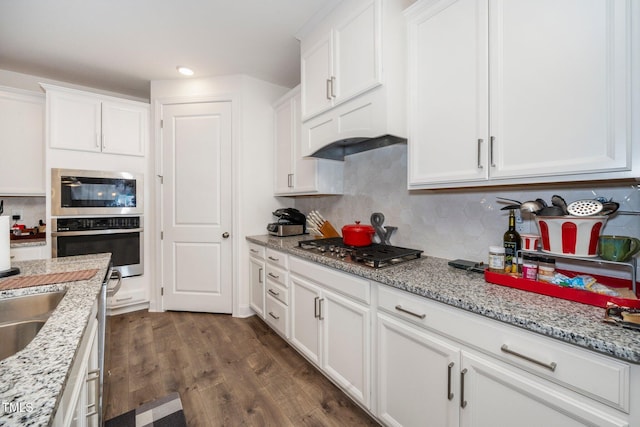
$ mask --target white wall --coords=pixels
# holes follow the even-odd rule
[[[233,246],[234,255],[233,274],[234,292],[233,315],[243,317],[253,314],[249,307],[248,248],[245,236],[266,233],[266,225],[273,220],[271,212],[286,203],[273,197],[273,116],[272,103],[284,94],[288,89],[242,75],[234,75],[208,78],[151,81],[151,90],[152,114],[156,136],[158,128],[158,107],[161,102],[171,100],[195,99],[208,97],[232,102],[234,155],[233,164],[234,207]],[[152,309],[160,309],[160,297],[158,291],[152,298]],[[158,137],[152,146],[156,146],[159,140]]]

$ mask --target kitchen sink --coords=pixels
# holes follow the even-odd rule
[[[66,290],[64,291],[43,293],[0,299],[0,325],[6,322],[14,322],[22,320],[26,320],[41,316],[48,317],[51,312],[55,309],[65,294]]]
[[[29,321],[22,321],[0,325],[0,341],[3,345],[0,345],[0,361],[15,354],[27,346],[33,339],[44,325],[46,320],[31,320]]]
[[[9,357],[26,347],[38,333],[64,296],[66,292],[66,291],[51,292],[0,299],[0,360]]]

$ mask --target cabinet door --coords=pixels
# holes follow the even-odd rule
[[[611,0],[602,1],[512,0],[492,0],[490,4],[491,134],[495,136],[493,177],[518,177],[629,170],[631,166],[631,114],[630,109],[631,53],[631,2]]]
[[[630,425],[626,421],[598,410],[574,399],[566,393],[550,387],[550,383],[525,375],[506,365],[475,354],[464,352],[462,356],[461,384],[465,393],[461,397],[461,426],[513,426],[526,427],[555,426],[572,427],[583,426],[620,427]]]
[[[488,118],[487,53],[487,1],[467,0],[439,1],[435,6],[415,11],[408,21],[409,93],[408,141],[409,187],[432,183],[485,181],[488,177],[487,148],[489,143],[487,135]]]
[[[319,308],[321,296],[321,292],[319,288],[305,280],[290,274],[291,298],[291,343],[310,360],[320,366],[320,337]]]
[[[348,18],[335,27],[333,37],[334,64],[333,69],[332,94],[336,104],[347,100],[381,83],[380,32],[380,11],[377,2],[372,1],[363,8],[359,9]]]
[[[293,184],[297,193],[311,193],[325,190],[318,187],[318,162],[322,162],[322,160],[307,158],[303,156],[301,121],[301,97],[299,93],[292,99],[292,107],[294,115],[293,126],[293,134],[294,142],[292,146],[293,154]],[[338,179],[337,175],[333,175],[328,178],[334,181]]]
[[[49,142],[51,148],[97,152],[101,151],[101,101],[95,97],[69,93],[47,91],[47,111]]]
[[[312,47],[301,52],[301,86],[302,108],[302,118],[305,120],[331,107],[333,99],[331,95],[331,81],[333,65],[332,60],[331,35],[329,32],[327,35]]]
[[[460,357],[459,349],[424,331],[404,324],[386,315],[378,313],[378,417],[386,424],[392,426],[457,426],[459,422],[459,384],[458,377]],[[500,424],[485,424],[496,426]]]
[[[102,102],[102,151],[106,153],[130,155],[144,156],[148,130],[148,120],[149,110],[145,107],[139,106],[134,104],[111,102]]]
[[[20,261],[49,258],[46,255],[46,246],[29,246],[10,248],[10,255],[11,261]]]
[[[320,301],[319,310],[323,333],[323,346],[322,369],[351,395],[366,408],[370,408],[370,396],[371,392],[370,379],[371,360],[370,319],[370,308],[335,294],[325,291]]]
[[[295,145],[297,141],[295,133],[297,127],[295,122],[294,111],[295,105],[290,98],[276,106],[274,110],[275,122],[275,194],[288,194],[294,190],[294,171],[292,167],[295,149]]]
[[[250,306],[260,317],[264,318],[265,295],[264,288],[264,273],[265,263],[251,256],[249,257],[250,267],[249,277],[250,283]]]
[[[3,154],[0,158],[0,195],[41,195],[45,194],[44,161],[44,132],[45,116],[44,110],[45,100],[42,95],[22,93],[7,91],[0,91],[0,149]]]

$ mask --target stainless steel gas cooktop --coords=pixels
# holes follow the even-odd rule
[[[355,262],[373,268],[381,268],[390,266],[420,258],[423,251],[419,250],[381,244],[375,243],[371,245],[363,247],[346,246],[340,236],[335,238],[331,238],[307,240],[299,241],[299,248],[316,253],[322,256],[343,260],[349,262]]]

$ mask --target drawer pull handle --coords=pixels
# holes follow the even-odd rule
[[[274,273],[269,272],[268,274],[271,278],[278,279],[279,279],[279,276],[277,275],[272,274]]]
[[[501,351],[503,352],[520,358],[550,370],[550,371],[554,372],[557,366],[556,362],[545,363],[510,349],[506,344],[501,345]]]
[[[253,253],[259,253],[260,251],[256,249],[251,248],[250,251]]]
[[[447,395],[447,399],[451,401],[454,397],[454,395],[452,392],[452,370],[454,366],[454,362],[450,362],[448,366],[448,376]]]
[[[268,314],[273,318],[276,320],[279,320],[280,318],[280,317],[275,315],[273,312],[269,312]]]
[[[426,318],[426,314],[418,314],[403,308],[401,305],[397,305],[396,304],[395,309],[402,312],[413,316],[421,319],[425,319]]]
[[[121,302],[131,300],[134,298],[131,296],[128,297],[124,298],[116,298],[115,302]]]
[[[271,256],[269,256],[268,259],[274,261],[274,262],[278,262],[280,260],[277,258],[275,258]]]
[[[461,393],[460,398],[460,404],[461,408],[465,408],[467,406],[467,402],[464,395],[465,393],[464,387],[465,381],[465,376],[468,370],[466,368],[461,371],[461,375],[460,392]]]
[[[315,297],[314,300],[314,318],[318,318],[319,317],[318,310],[319,301],[319,297]]]
[[[278,295],[279,297],[279,293],[271,289],[268,289],[268,292],[272,295],[277,297]]]

